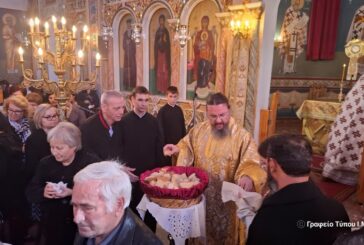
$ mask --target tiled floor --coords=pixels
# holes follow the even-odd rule
[[[356,203],[356,196],[354,193],[353,195],[343,202],[343,204],[352,222],[359,221],[363,221],[364,219],[364,205]],[[277,121],[276,132],[277,134],[286,133],[300,134],[301,132],[301,128],[302,122],[298,119],[292,118],[294,119],[288,118],[290,119],[278,119]]]

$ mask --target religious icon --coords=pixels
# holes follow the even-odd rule
[[[304,4],[304,0],[292,0],[291,6],[287,8],[281,30],[280,38],[281,36],[282,40],[279,46],[279,50],[283,61],[283,66],[282,73],[292,73],[296,72],[295,65],[295,61],[298,56],[304,51],[304,47],[307,42],[307,26],[309,18],[306,13],[302,11]]]
[[[155,77],[156,85],[158,92],[165,93],[167,89],[170,84],[171,66],[171,48],[169,32],[165,25],[166,21],[166,17],[163,14],[159,16],[159,26],[155,34],[154,46],[155,70]]]
[[[2,18],[3,25],[2,30],[2,38],[4,42],[4,45],[6,57],[6,69],[7,73],[17,73],[16,64],[15,59],[16,61],[16,49],[19,45],[20,43],[17,38],[16,35],[16,22],[17,22],[16,18],[13,14],[7,13],[5,13]]]
[[[134,88],[136,85],[136,45],[133,39],[132,38],[132,20],[133,19],[129,18],[126,21],[126,29],[123,34],[122,46],[124,53],[124,59],[123,66],[122,71],[123,69],[122,89],[126,90],[130,90]]]
[[[214,85],[216,74],[216,43],[217,35],[216,26],[210,27],[210,17],[206,15],[200,19],[200,28],[198,31],[197,27],[193,35],[193,43],[192,52],[193,60],[189,62],[192,72],[191,76],[193,80],[194,88],[194,94],[199,98],[206,98],[209,94],[214,89]]]

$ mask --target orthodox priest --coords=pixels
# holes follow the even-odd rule
[[[257,152],[257,148],[250,134],[236,123],[230,116],[230,107],[227,99],[222,93],[211,94],[208,99],[206,109],[208,120],[197,125],[176,145],[168,144],[164,146],[164,154],[170,156],[178,153],[177,161],[177,165],[194,166],[203,169],[208,172],[209,178],[209,184],[205,192],[206,200],[206,210],[207,244],[245,244],[245,225],[236,217],[236,207],[234,202],[223,203],[221,197],[221,189],[223,181],[233,182],[238,184],[247,191],[252,191],[261,192],[267,178],[266,172],[259,166],[259,156]]]

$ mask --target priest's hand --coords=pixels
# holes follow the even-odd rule
[[[163,152],[165,156],[171,156],[178,153],[179,152],[179,148],[175,145],[171,144],[168,144],[163,147]]]
[[[253,181],[249,176],[245,175],[243,176],[239,179],[238,180],[238,185],[244,189],[246,191],[252,192],[256,190],[255,189]]]

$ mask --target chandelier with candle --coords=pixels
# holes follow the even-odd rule
[[[180,20],[178,19],[168,19],[167,21],[169,25],[173,28],[175,32],[174,37],[174,41],[177,41],[179,44],[181,48],[183,48],[185,47],[187,43],[191,38],[188,31],[188,26],[183,24],[180,24]]]
[[[254,2],[252,3],[246,3],[238,5],[232,5],[228,6],[228,11],[214,14],[219,18],[222,23],[226,23],[225,19],[228,20],[230,30],[232,31],[233,35],[237,37],[246,39],[250,39],[257,26],[261,15],[262,9],[262,2]]]
[[[85,61],[87,54],[91,52],[89,31],[86,24],[83,28],[78,38],[77,26],[72,26],[71,30],[67,30],[66,20],[63,16],[59,22],[56,17],[52,16],[52,25],[45,21],[41,27],[41,22],[38,17],[29,20],[30,33],[29,31],[33,59],[37,61],[32,70],[24,67],[24,49],[19,46],[19,58],[24,79],[23,85],[26,87],[33,87],[38,89],[42,89],[45,93],[51,94],[55,94],[60,112],[60,116],[63,121],[65,117],[66,104],[70,96],[83,90],[91,89],[95,88],[96,80],[100,64],[101,57],[98,51],[95,55],[95,65],[97,69],[91,74],[91,78],[86,81],[83,76],[85,72]],[[57,79],[52,80],[49,75],[52,71]]]

